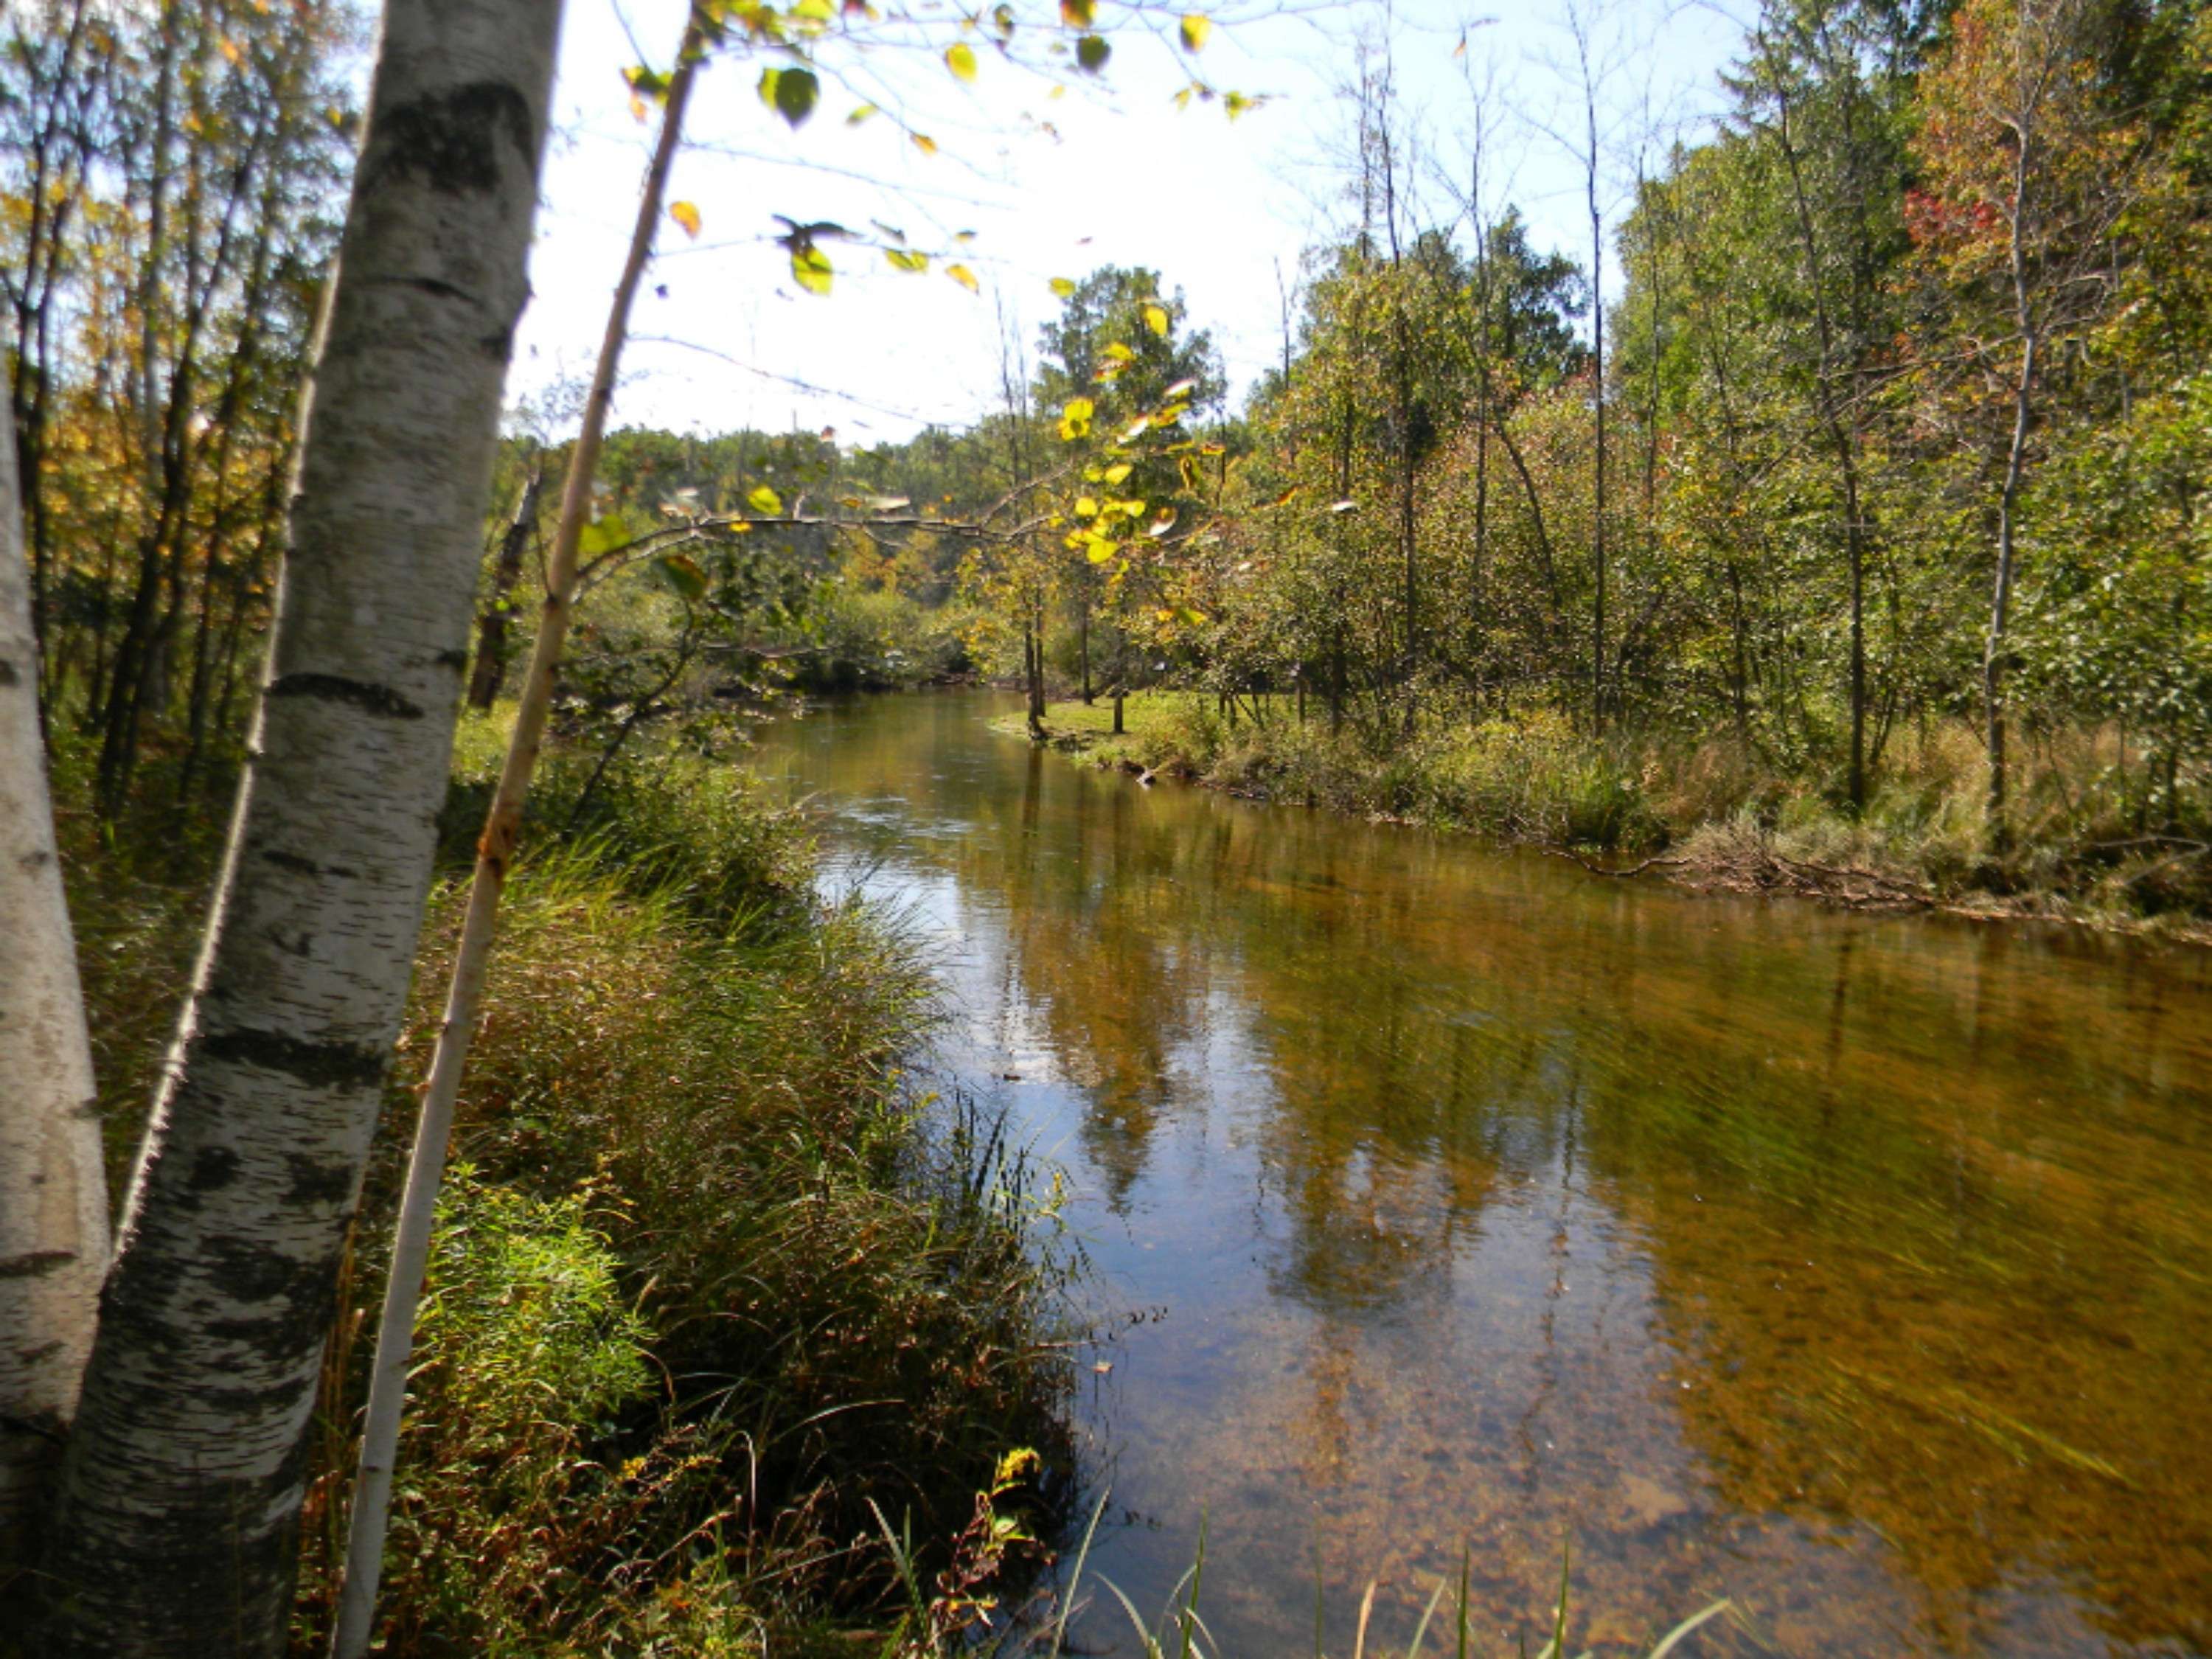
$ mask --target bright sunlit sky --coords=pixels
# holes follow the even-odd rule
[[[1114,24],[1113,0],[1100,8],[1115,50],[1103,80],[1048,76],[1003,61],[973,34],[981,68],[975,85],[959,83],[937,59],[908,52],[861,62],[847,88],[825,74],[821,106],[796,133],[762,106],[756,58],[718,59],[700,81],[670,197],[696,203],[704,223],[696,241],[665,222],[659,262],[638,306],[615,422],[695,431],[833,427],[848,444],[903,438],[927,424],[963,425],[997,404],[1001,320],[1026,353],[1056,304],[1048,283],[1109,263],[1157,268],[1223,350],[1235,405],[1282,349],[1278,277],[1296,283],[1301,255],[1352,217],[1345,161],[1352,116],[1337,90],[1352,76],[1356,38],[1386,42],[1414,138],[1421,222],[1449,222],[1466,185],[1475,82],[1492,113],[1486,196],[1520,205],[1539,244],[1588,257],[1580,160],[1581,107],[1565,0],[1413,0],[1388,11],[1375,1],[1240,21],[1228,10],[1194,64],[1212,86],[1267,96],[1264,107],[1231,122],[1218,104],[1172,105],[1192,66],[1163,36]],[[509,398],[531,398],[590,373],[653,133],[634,118],[620,70],[646,52],[665,69],[684,14],[679,0],[569,0],[532,284]],[[1620,0],[1589,17],[1601,88],[1601,196],[1612,213],[1625,207],[1638,163],[1674,134],[1693,137],[1717,106],[1717,73],[1738,52],[1742,21],[1715,8]],[[978,295],[942,274],[900,275],[872,248],[825,243],[838,275],[827,299],[799,291],[775,236],[775,216],[901,227],[918,246],[959,258],[981,280]],[[846,113],[866,100],[894,109],[939,147],[927,155],[884,118],[848,127]],[[829,47],[824,69],[854,61]]]

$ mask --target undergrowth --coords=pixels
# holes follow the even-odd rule
[[[1288,700],[1244,701],[1235,715],[1212,696],[1158,691],[1129,698],[1121,735],[1110,732],[1110,704],[1054,703],[1046,721],[1056,744],[1097,763],[1191,778],[1240,793],[1627,859],[1661,855],[1684,878],[1708,885],[1761,888],[1793,866],[1868,872],[1881,893],[1968,908],[2187,929],[2212,915],[2212,828],[2174,812],[2113,731],[2029,732],[2017,770],[2005,837],[1992,836],[1985,807],[1986,766],[1977,732],[1961,720],[1894,732],[1873,771],[1864,807],[1851,809],[1841,778],[1767,757],[1732,732],[1637,732],[1594,737],[1548,710],[1474,721],[1433,721],[1410,736],[1349,720],[1336,727],[1316,705],[1300,721]]]

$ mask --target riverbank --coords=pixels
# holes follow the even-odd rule
[[[953,1644],[996,1567],[1017,1568],[1023,1545],[976,1532],[978,1512],[1043,1526],[1061,1515],[1073,1481],[1058,1267],[1032,1237],[1042,1201],[987,1115],[923,1094],[903,1068],[937,1015],[934,983],[912,941],[879,911],[817,896],[808,827],[731,768],[657,753],[618,762],[584,799],[592,757],[553,754],[534,802],[525,857],[510,884],[433,1258],[386,1569],[384,1652],[562,1656],[848,1652],[854,1631],[876,1652],[904,1622],[909,1655]],[[343,1293],[312,1449],[295,1650],[324,1650],[389,1228],[412,1121],[411,1085],[431,1047],[474,834],[504,738],[500,722],[465,720],[414,1000]],[[118,1177],[126,1167],[187,968],[215,850],[212,834],[170,844],[138,825],[101,852],[82,812],[65,812],[82,958]]]
[[[1052,747],[1095,765],[1198,783],[1250,799],[1321,806],[1370,818],[1494,837],[1571,859],[1601,878],[1662,879],[1692,890],[1802,896],[1852,909],[1939,911],[1983,919],[2051,921],[2212,944],[2212,848],[2194,839],[2099,816],[2058,786],[2042,791],[2030,772],[2011,850],[1996,857],[1986,847],[1980,750],[1970,729],[1956,722],[1899,737],[1863,812],[1855,816],[1816,783],[1776,770],[1727,736],[1693,744],[1632,737],[1593,740],[1553,715],[1450,727],[1382,742],[1349,725],[1334,732],[1318,712],[1302,720],[1291,699],[1245,699],[1232,711],[1207,694],[1152,690],[1127,698],[1118,735],[1110,700],[1051,702],[1045,721]],[[1026,739],[1024,720],[1007,715],[994,728]]]

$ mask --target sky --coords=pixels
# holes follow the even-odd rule
[[[1158,28],[1102,1],[1114,55],[1103,76],[1056,76],[1001,58],[973,33],[980,73],[963,84],[933,54],[825,51],[821,106],[795,132],[764,106],[756,91],[763,62],[743,55],[715,59],[700,79],[669,195],[697,208],[698,235],[664,221],[657,262],[635,315],[614,422],[696,432],[832,428],[849,446],[902,439],[931,424],[963,427],[999,404],[1002,338],[1026,355],[1056,304],[1049,283],[1109,264],[1150,266],[1186,295],[1192,325],[1210,329],[1229,369],[1232,407],[1283,351],[1282,285],[1296,286],[1303,252],[1331,239],[1353,215],[1344,165],[1352,116],[1340,94],[1363,39],[1387,56],[1413,137],[1416,210],[1425,223],[1457,217],[1480,92],[1491,209],[1510,199],[1530,222],[1534,240],[1587,258],[1580,92],[1567,6],[1583,3],[1600,90],[1601,201],[1610,218],[1626,204],[1638,161],[1674,134],[1693,138],[1718,107],[1717,74],[1737,54],[1744,22],[1716,6],[1656,0],[1365,1],[1297,10],[1232,0],[1197,57],[1179,51],[1171,21]],[[621,70],[641,58],[665,68],[684,18],[684,0],[569,0],[532,285],[508,394],[556,430],[592,365],[653,132],[635,118]],[[925,276],[894,272],[875,248],[823,243],[838,271],[826,298],[799,290],[775,236],[777,214],[794,221],[891,225],[939,258]],[[1173,103],[1193,76],[1267,100],[1233,121],[1217,102]],[[896,113],[848,125],[847,113],[866,101]],[[954,258],[978,280],[973,293],[943,272]],[[948,41],[961,14],[939,7]]]

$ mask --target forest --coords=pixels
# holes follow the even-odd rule
[[[1004,327],[991,407],[891,439],[616,419],[633,303],[702,210],[669,194],[694,78],[729,60],[793,135],[865,53],[964,85],[1009,64],[1085,85],[1140,31],[1177,56],[1183,101],[1240,118],[1264,101],[1206,77],[1213,17],[1074,1],[967,15],[816,0],[696,0],[672,58],[624,71],[652,154],[593,374],[525,398],[507,380],[552,125],[558,9],[537,1],[20,0],[0,37],[0,240],[11,439],[0,462],[0,757],[9,945],[0,999],[0,1653],[657,1655],[872,1651],[919,1659],[1068,1624],[1048,1569],[1106,1510],[1077,1449],[1078,1266],[1059,1179],[988,1106],[921,1063],[946,1011],[909,917],[824,884],[817,822],[745,769],[775,725],[847,694],[982,683],[1022,694],[1003,738],[1288,805],[1534,843],[1595,869],[1874,911],[1952,909],[2198,939],[2212,913],[2212,14],[2191,0],[1761,0],[1701,121],[1614,119],[1583,12],[1570,8],[1565,113],[1532,127],[1462,34],[1463,100],[1416,108],[1388,27],[1363,19],[1341,61],[1330,229],[1250,312],[1279,315],[1279,360],[1241,385],[1172,269],[1110,263],[1054,277],[1042,328]],[[978,289],[966,243],[784,219],[772,240],[809,306],[861,259]],[[1514,149],[1535,143],[1578,169],[1580,238],[1552,246],[1515,191]],[[1148,1640],[1200,1651],[1194,1580]]]

